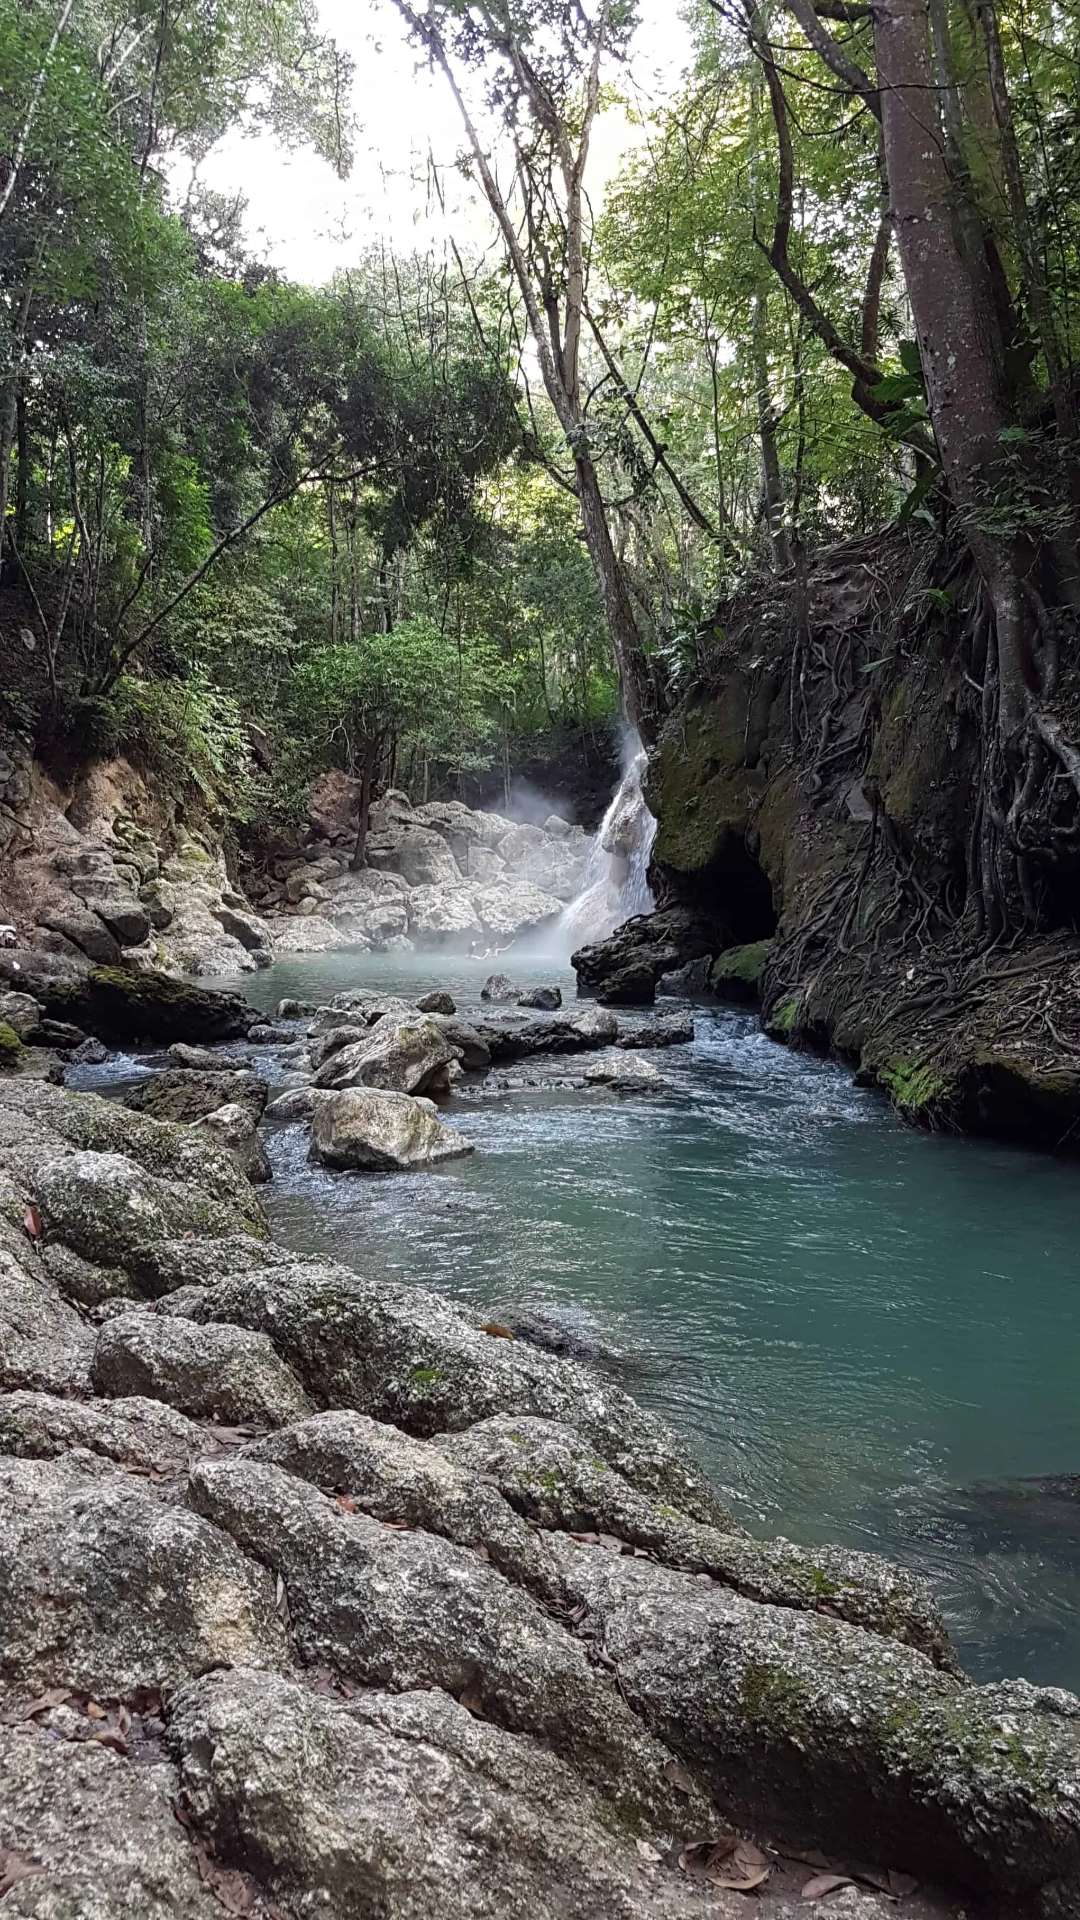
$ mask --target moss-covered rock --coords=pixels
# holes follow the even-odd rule
[[[215,992],[152,971],[119,967],[92,967],[85,976],[75,980],[42,981],[34,988],[51,1016],[72,1022],[106,1040],[129,1045],[140,1040],[208,1042],[242,1037],[258,1020],[257,1012],[237,995]]]
[[[710,972],[709,981],[711,987],[718,997],[739,1002],[756,1003],[760,998],[761,981],[773,943],[770,938],[728,949],[717,958]]]

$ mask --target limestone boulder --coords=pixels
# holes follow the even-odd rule
[[[469,1071],[483,1071],[489,1066],[491,1057],[490,1049],[481,1031],[478,1027],[455,1013],[434,1012],[430,1016],[459,1056],[462,1066]]]
[[[494,939],[511,940],[536,929],[557,917],[562,909],[563,901],[554,894],[526,881],[511,879],[493,886],[475,888],[472,895],[474,910],[485,932]]]
[[[259,1134],[257,1120],[249,1106],[238,1102],[227,1102],[204,1116],[196,1123],[200,1132],[220,1148],[233,1156],[248,1180],[254,1185],[264,1184],[272,1178],[272,1166]]]
[[[213,1420],[229,1426],[246,1423],[275,1427],[306,1416],[311,1406],[294,1375],[279,1357],[267,1336],[232,1325],[199,1325],[183,1319],[138,1313],[111,1319],[98,1333],[92,1364],[92,1378],[96,1393],[113,1398],[136,1396],[161,1401],[192,1418]]]
[[[632,1837],[618,1828],[604,1799],[586,1786],[580,1774],[535,1743],[479,1719],[441,1690],[367,1694],[347,1703],[317,1696],[289,1680],[237,1671],[208,1677],[182,1690],[169,1727],[188,1807],[223,1859],[254,1865],[262,1881],[302,1911],[340,1920],[371,1912],[386,1920],[425,1920],[435,1912],[452,1920],[640,1920],[736,1920],[738,1895],[713,1894],[706,1905],[686,1875],[643,1862]]]
[[[129,1915],[144,1920],[221,1920],[223,1908],[201,1877],[197,1855],[174,1812],[179,1782],[163,1758],[139,1766],[96,1740],[58,1737],[54,1728],[31,1723],[0,1728],[0,1774],[4,1780],[0,1813],[0,1859],[3,1865],[4,1902],[11,1920],[116,1920]],[[95,1725],[86,1721],[87,1737]]]
[[[30,1391],[16,1391],[0,1396],[0,1453],[26,1458],[50,1459],[78,1448],[152,1475],[177,1475],[202,1454],[214,1448],[207,1430],[161,1402],[140,1396],[83,1402]]]
[[[274,1586],[263,1568],[246,1559],[225,1533],[184,1508],[164,1502],[141,1481],[102,1460],[72,1453],[53,1460],[0,1459],[0,1688],[9,1700],[29,1701],[53,1686],[79,1689],[99,1698],[129,1697],[137,1688],[172,1686],[220,1665],[281,1666],[285,1657],[285,1634],[275,1608]]]
[[[461,882],[461,872],[448,844],[439,833],[411,822],[407,825],[398,827],[387,835],[371,842],[368,849],[368,862],[372,867],[387,869],[399,873],[411,888],[452,886]]]
[[[649,1062],[634,1058],[629,1059],[622,1053],[616,1051],[603,1054],[585,1068],[584,1078],[589,1085],[602,1086],[616,1093],[651,1093],[662,1092],[668,1084],[658,1068]]]
[[[245,1230],[251,1219],[226,1203],[179,1179],[163,1179],[147,1172],[122,1153],[66,1152],[45,1162],[35,1176],[35,1192],[46,1235],[59,1240],[91,1262],[125,1265],[151,1242],[191,1234],[219,1234]]]
[[[460,1467],[443,1450],[359,1413],[341,1410],[320,1413],[246,1445],[243,1456],[278,1466],[386,1523],[421,1528],[467,1547],[482,1548],[493,1566],[509,1579],[536,1592],[545,1602],[560,1602],[561,1583],[542,1539],[506,1498],[468,1463]]]
[[[474,897],[458,878],[457,884],[417,887],[408,897],[409,935],[423,944],[464,943],[482,933],[482,924],[474,905]]]
[[[148,1076],[125,1096],[124,1104],[134,1111],[177,1123],[194,1122],[224,1105],[243,1105],[257,1123],[265,1107],[269,1090],[266,1081],[258,1074],[249,1070],[192,1068],[186,1064]]]
[[[201,1043],[242,1038],[258,1018],[254,1010],[236,995],[216,992],[148,970],[110,965],[92,967],[85,975],[40,976],[35,991],[52,1017],[68,1020],[103,1039],[122,1045],[156,1041],[169,1042],[179,1040]]]
[[[633,1824],[656,1824],[687,1812],[665,1775],[666,1750],[643,1733],[611,1684],[588,1661],[581,1646],[529,1596],[511,1585],[476,1553],[426,1531],[393,1529],[341,1505],[278,1467],[236,1458],[194,1466],[189,1493],[194,1509],[263,1561],[284,1584],[296,1644],[305,1663],[328,1666],[360,1684],[402,1691],[427,1683],[456,1696],[470,1688],[484,1717],[512,1731],[529,1733],[558,1751]]]
[[[397,1022],[392,1014],[377,1021],[364,1038],[335,1052],[319,1069],[315,1076],[315,1087],[337,1089],[368,1087],[405,1094],[421,1094],[442,1082],[445,1068],[459,1055],[432,1019],[417,1017],[408,1022]]]
[[[663,1421],[581,1365],[518,1341],[489,1336],[461,1306],[421,1287],[374,1280],[330,1263],[297,1261],[282,1254],[273,1265],[232,1274],[212,1284],[194,1310],[199,1319],[233,1322],[267,1334],[319,1408],[354,1408],[420,1437],[465,1428],[496,1413],[536,1414],[569,1423],[635,1486],[691,1517],[722,1525],[729,1524],[725,1510],[676,1436]]]
[[[89,1366],[94,1340],[93,1331],[62,1295],[30,1249],[21,1259],[0,1243],[0,1390],[33,1389],[60,1396],[85,1392],[89,1385]]]
[[[354,1087],[322,1097],[312,1113],[311,1158],[335,1170],[404,1171],[428,1167],[472,1153],[475,1147],[459,1131],[441,1121],[428,1103],[404,1094],[367,1087]]]

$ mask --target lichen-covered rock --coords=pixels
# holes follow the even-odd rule
[[[416,1019],[398,1024],[391,1014],[376,1022],[363,1039],[342,1048],[326,1060],[315,1076],[315,1086],[337,1090],[363,1086],[406,1094],[423,1094],[444,1077],[447,1065],[458,1057],[457,1050],[449,1043],[432,1019]]]
[[[382,1920],[495,1920],[725,1920],[742,1913],[737,1896],[700,1893],[684,1875],[644,1863],[603,1802],[572,1769],[536,1744],[478,1720],[439,1690],[367,1696],[346,1704],[315,1696],[288,1680],[240,1672],[210,1676],[185,1688],[174,1703],[169,1740],[179,1762],[185,1803],[200,1829],[211,1835],[222,1858],[253,1864],[262,1880],[295,1911],[345,1920],[376,1912]]]
[[[588,1662],[581,1647],[526,1594],[512,1586],[475,1553],[427,1532],[394,1530],[360,1513],[350,1513],[315,1488],[274,1466],[236,1458],[196,1465],[189,1484],[192,1505],[270,1567],[284,1583],[296,1645],[308,1664],[324,1664],[361,1683],[401,1690],[432,1683],[457,1696],[469,1689],[485,1717],[553,1745],[635,1824],[664,1823],[678,1813],[706,1811],[697,1795],[684,1802],[664,1773],[666,1751],[642,1732],[612,1684]]]
[[[108,1698],[125,1697],[141,1686],[171,1686],[220,1665],[281,1666],[285,1656],[285,1634],[275,1609],[273,1586],[264,1569],[247,1560],[223,1532],[183,1508],[161,1502],[141,1481],[99,1459],[72,1453],[51,1461],[0,1458],[0,1689],[10,1700],[30,1700],[47,1688],[66,1686]]]
[[[221,1920],[222,1907],[201,1880],[196,1853],[172,1811],[178,1788],[175,1774],[163,1760],[139,1767],[98,1742],[69,1743],[32,1724],[0,1729],[0,1859],[33,1867],[26,1878],[7,1877],[0,1865],[0,1879],[11,1888],[4,1896],[5,1920],[141,1920]]]
[[[763,1542],[732,1530],[705,1526],[638,1492],[607,1466],[571,1427],[549,1421],[503,1415],[456,1434],[437,1436],[430,1444],[461,1468],[497,1485],[507,1500],[526,1518],[547,1529],[602,1532],[632,1548],[642,1548],[670,1566],[706,1574],[746,1596],[767,1604],[821,1611],[920,1648],[940,1666],[955,1670],[955,1660],[940,1611],[926,1584],[915,1575],[875,1556],[833,1546],[807,1551],[783,1540]]]
[[[556,1536],[551,1550],[562,1562],[569,1589],[588,1610],[581,1626],[616,1664],[623,1696],[656,1735],[676,1748],[726,1808],[791,1844],[885,1860],[898,1869],[1012,1900],[1048,1916],[1080,1915],[1080,1718],[1000,1703],[987,1691],[937,1669],[924,1654],[820,1614],[756,1604],[717,1584]]]
[[[138,1313],[112,1319],[99,1331],[91,1371],[96,1392],[114,1398],[138,1395],[164,1402],[195,1419],[208,1418],[230,1424],[282,1425],[304,1417],[311,1407],[297,1380],[264,1335],[231,1325],[199,1325],[185,1319]]]
[[[45,1271],[66,1298],[88,1308],[100,1307],[106,1300],[137,1298],[138,1290],[130,1274],[122,1267],[107,1266],[88,1261],[60,1242],[42,1244],[40,1258]]]
[[[0,1244],[0,1389],[7,1391],[25,1387],[63,1396],[87,1391],[94,1333],[61,1295],[31,1252],[21,1260]]]
[[[288,1266],[294,1256],[248,1234],[238,1233],[221,1237],[191,1238],[158,1241],[142,1247],[129,1261],[127,1269],[142,1293],[167,1305],[166,1297],[193,1287],[205,1288],[241,1273]]]
[[[662,1092],[668,1083],[660,1072],[652,1063],[636,1059],[626,1059],[619,1051],[604,1054],[586,1067],[584,1077],[588,1084],[607,1087],[616,1092]]]
[[[549,1602],[561,1600],[561,1582],[541,1540],[496,1488],[468,1469],[464,1470],[430,1443],[416,1440],[393,1427],[348,1410],[319,1414],[251,1443],[243,1449],[244,1456],[281,1467],[332,1494],[345,1496],[377,1520],[425,1529],[466,1546],[483,1547],[493,1565],[514,1582],[527,1586]]]
[[[437,1011],[431,1016],[442,1033],[460,1057],[462,1066],[469,1071],[483,1071],[489,1066],[491,1057],[488,1045],[479,1027],[457,1015]],[[450,996],[429,996],[445,998]]]
[[[175,1042],[167,1048],[167,1057],[173,1067],[208,1072],[238,1071],[243,1069],[244,1063],[240,1058],[222,1052],[212,1047],[189,1044],[184,1042]]]
[[[692,1042],[695,1034],[693,1015],[675,1014],[635,1020],[621,1031],[617,1044],[621,1050],[661,1048]]]
[[[149,1174],[121,1153],[68,1152],[47,1161],[36,1174],[35,1189],[46,1234],[62,1241],[89,1261],[124,1263],[149,1243],[186,1234],[219,1234],[242,1230],[248,1222],[234,1210],[196,1188]]]
[[[531,931],[556,917],[562,910],[563,900],[552,891],[547,891],[527,881],[519,881],[509,878],[493,885],[477,887],[472,896],[474,911],[485,932],[494,939],[511,940]]]
[[[757,1004],[760,999],[761,982],[773,944],[771,938],[728,949],[720,954],[713,963],[709,974],[709,985],[719,998],[747,1004]]]
[[[211,1070],[176,1067],[148,1076],[124,1096],[124,1104],[130,1109],[164,1121],[188,1123],[198,1120],[226,1104],[240,1104],[249,1109],[256,1121],[262,1116],[269,1093],[267,1082],[258,1074],[249,1070]]]
[[[517,1021],[477,1023],[477,1031],[488,1046],[492,1062],[512,1061],[541,1054],[564,1054],[582,1052],[605,1045],[616,1037],[617,1028],[613,1020],[590,1018],[588,1014],[576,1014],[571,1016],[555,1016]]]
[[[695,1518],[723,1525],[725,1511],[667,1424],[575,1362],[539,1351],[523,1341],[492,1338],[476,1327],[463,1307],[421,1288],[371,1279],[330,1264],[297,1262],[232,1276],[211,1287],[198,1310],[201,1317],[240,1324],[268,1334],[319,1407],[352,1407],[421,1437],[463,1428],[499,1412],[531,1413],[572,1423],[628,1481]]]
[[[82,1402],[30,1391],[16,1391],[0,1396],[0,1452],[23,1458],[49,1459],[78,1447],[148,1473],[167,1475],[179,1473],[214,1444],[206,1430],[159,1401],[136,1396],[123,1399]]]
[[[229,1102],[206,1114],[196,1123],[199,1131],[217,1146],[235,1157],[246,1178],[253,1184],[264,1184],[272,1178],[272,1168],[258,1131],[258,1122],[249,1105]]]
[[[482,926],[470,892],[459,879],[453,884],[417,886],[407,897],[409,935],[423,944],[464,943],[482,933]]]
[[[11,1171],[19,1171],[27,1180],[29,1193],[42,1162],[53,1158],[62,1145],[99,1154],[121,1154],[145,1172],[200,1192],[208,1202],[222,1201],[221,1220],[241,1215],[246,1232],[266,1233],[262,1209],[234,1160],[185,1126],[162,1122],[130,1112],[118,1102],[90,1094],[73,1093],[36,1082],[4,1082],[0,1082],[0,1161]]]
[[[454,1128],[442,1122],[426,1103],[404,1094],[356,1086],[344,1091],[326,1094],[312,1111],[311,1158],[336,1170],[401,1171],[430,1166],[474,1152],[473,1144]]]

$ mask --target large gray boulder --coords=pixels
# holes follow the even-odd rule
[[[198,1319],[232,1322],[268,1334],[318,1407],[353,1408],[421,1437],[465,1428],[496,1413],[536,1414],[572,1424],[629,1483],[695,1518],[725,1526],[729,1517],[669,1426],[575,1361],[539,1351],[523,1341],[493,1337],[476,1325],[463,1307],[423,1288],[364,1277],[340,1266],[279,1258],[277,1265],[233,1275],[209,1286],[194,1310]]]
[[[225,1533],[183,1508],[164,1503],[139,1480],[99,1459],[70,1453],[52,1461],[0,1458],[0,1690],[10,1699],[29,1700],[58,1685],[109,1699],[129,1697],[137,1688],[171,1686],[220,1665],[281,1666],[287,1649],[271,1580],[264,1569],[246,1559]]]
[[[265,1107],[269,1091],[267,1083],[259,1074],[247,1069],[203,1069],[178,1066],[149,1076],[125,1095],[125,1105],[131,1110],[174,1123],[190,1123],[227,1104],[242,1104],[250,1110],[257,1122]]]
[[[305,1393],[265,1336],[233,1325],[197,1325],[188,1320],[142,1313],[125,1314],[107,1322],[99,1333],[91,1368],[96,1392],[115,1398],[137,1395],[164,1402],[195,1419],[212,1419],[228,1425],[248,1422],[275,1427],[303,1417],[311,1409]]]
[[[536,1743],[479,1720],[440,1690],[363,1696],[349,1703],[318,1697],[290,1680],[237,1671],[192,1683],[176,1698],[169,1741],[179,1761],[184,1797],[201,1831],[210,1834],[222,1859],[247,1863],[296,1912],[350,1920],[367,1913],[394,1920],[599,1920],[743,1920],[737,1895],[702,1897],[687,1876],[643,1860],[631,1837],[619,1829],[603,1799],[587,1787],[578,1773]]]
[[[493,1485],[468,1467],[461,1467],[434,1446],[354,1411],[332,1411],[319,1414],[246,1445],[244,1456],[278,1466],[345,1500],[382,1522],[422,1528],[468,1547],[482,1547],[495,1568],[549,1602],[562,1600],[561,1581],[540,1537]],[[0,1401],[0,1438],[4,1432]]]
[[[643,1495],[604,1463],[573,1428],[551,1421],[502,1415],[455,1434],[436,1436],[429,1444],[460,1469],[497,1488],[524,1518],[546,1529],[601,1533],[627,1550],[642,1550],[675,1567],[706,1575],[761,1603],[818,1611],[848,1621],[920,1649],[941,1667],[955,1671],[955,1658],[940,1611],[927,1584],[916,1575],[875,1556],[837,1547],[804,1550],[785,1540],[759,1541],[739,1532],[702,1525]]]
[[[190,1499],[199,1512],[269,1566],[284,1584],[296,1646],[307,1664],[327,1665],[363,1685],[387,1687],[396,1692],[428,1683],[457,1696],[470,1689],[485,1717],[513,1731],[527,1732],[559,1751],[634,1824],[662,1824],[687,1811],[664,1771],[668,1755],[660,1744],[644,1735],[611,1683],[586,1658],[583,1649],[526,1594],[511,1585],[476,1553],[426,1532],[391,1528],[341,1505],[279,1468],[243,1458],[197,1464],[190,1479]]]
[[[123,1154],[107,1152],[67,1152],[47,1161],[36,1174],[35,1189],[46,1235],[60,1240],[91,1262],[125,1264],[149,1243],[188,1234],[220,1234],[242,1231],[252,1223],[242,1213],[199,1189],[152,1175]]]
[[[15,1391],[0,1396],[0,1452],[23,1458],[50,1459],[79,1448],[154,1476],[171,1476],[181,1473],[195,1459],[215,1446],[205,1429],[159,1401],[136,1396],[118,1400],[81,1402],[32,1391]]]
[[[67,1302],[28,1246],[25,1257],[19,1257],[0,1243],[0,1391],[26,1388],[63,1396],[88,1391],[89,1365],[94,1343],[93,1331]]]
[[[247,1179],[253,1184],[264,1184],[272,1178],[272,1166],[259,1134],[257,1120],[249,1105],[228,1102],[206,1114],[196,1123],[200,1132],[217,1146],[234,1157]]]
[[[387,1015],[370,1028],[365,1038],[340,1049],[327,1059],[315,1075],[315,1085],[320,1088],[372,1087],[403,1094],[422,1094],[445,1083],[445,1068],[459,1055],[432,1019],[415,1016],[411,1022],[397,1022],[393,1015]]]
[[[517,881],[511,877],[493,885],[475,888],[472,895],[474,910],[485,932],[493,938],[504,941],[514,939],[551,921],[561,912],[563,903],[557,896],[526,881]]]
[[[482,923],[474,906],[472,895],[459,878],[456,883],[418,887],[408,895],[408,932],[415,940],[424,944],[464,944],[483,933]]]
[[[367,854],[369,866],[388,869],[401,875],[411,888],[460,884],[462,875],[450,848],[441,835],[424,826],[409,824],[389,828],[385,834],[369,843]]]
[[[429,1015],[459,1056],[463,1067],[469,1071],[484,1071],[490,1064],[491,1056],[489,1047],[480,1028],[455,1013],[448,1014],[435,1012]]]
[[[311,1159],[336,1170],[405,1171],[431,1166],[472,1153],[475,1146],[457,1130],[441,1121],[427,1103],[404,1094],[358,1086],[322,1097],[312,1112]]]
[[[9,1920],[174,1920],[222,1920],[223,1908],[201,1877],[198,1856],[173,1810],[179,1786],[174,1772],[161,1760],[139,1766],[89,1736],[96,1724],[86,1720],[87,1739],[76,1740],[32,1723],[0,1728],[0,1879],[12,1889],[2,1896]],[[20,1868],[31,1869],[24,1878],[17,1877]]]
[[[1066,1694],[1046,1695],[1021,1683],[983,1689],[940,1670],[922,1653],[822,1614],[751,1602],[720,1585],[555,1535],[550,1547],[563,1566],[569,1590],[586,1610],[579,1630],[616,1663],[622,1695],[649,1727],[675,1747],[730,1812],[792,1846],[885,1861],[898,1869],[996,1897],[1005,1911],[1080,1916],[1080,1702]]]

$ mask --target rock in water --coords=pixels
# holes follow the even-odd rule
[[[521,991],[512,979],[504,973],[494,973],[486,979],[481,990],[481,998],[486,1001],[505,1002],[518,1002],[521,997]]]
[[[540,986],[520,995],[519,1003],[522,1007],[542,1011],[555,1011],[562,1007],[562,993],[558,987]]]
[[[402,1171],[433,1165],[475,1151],[471,1143],[455,1129],[442,1122],[429,1104],[400,1093],[380,1089],[356,1087],[321,1098],[312,1115],[311,1157],[326,1166],[339,1170]]]
[[[153,1040],[206,1042],[242,1038],[259,1019],[254,1009],[236,995],[211,991],[153,972],[115,966],[95,966],[83,976],[54,979],[36,976],[34,990],[51,1016],[67,1020],[104,1039],[128,1044]]]
[[[443,990],[436,990],[418,999],[416,1003],[418,1011],[429,1014],[454,1015],[457,1011],[455,1002],[449,993]]]
[[[197,1120],[225,1105],[243,1105],[257,1122],[265,1107],[269,1090],[266,1082],[256,1073],[246,1070],[208,1071],[183,1065],[148,1077],[126,1095],[124,1104],[133,1110],[160,1119],[183,1123]]]
[[[607,939],[579,948],[570,958],[578,977],[579,992],[592,993],[604,1004],[652,1003],[659,978],[710,952],[715,953],[721,943],[714,927],[688,908],[674,907],[629,919]]]
[[[421,1094],[442,1081],[446,1067],[460,1056],[432,1019],[399,1023],[390,1015],[371,1028],[365,1038],[337,1050],[319,1069],[315,1077],[316,1087],[335,1089],[369,1087],[405,1094]]]

